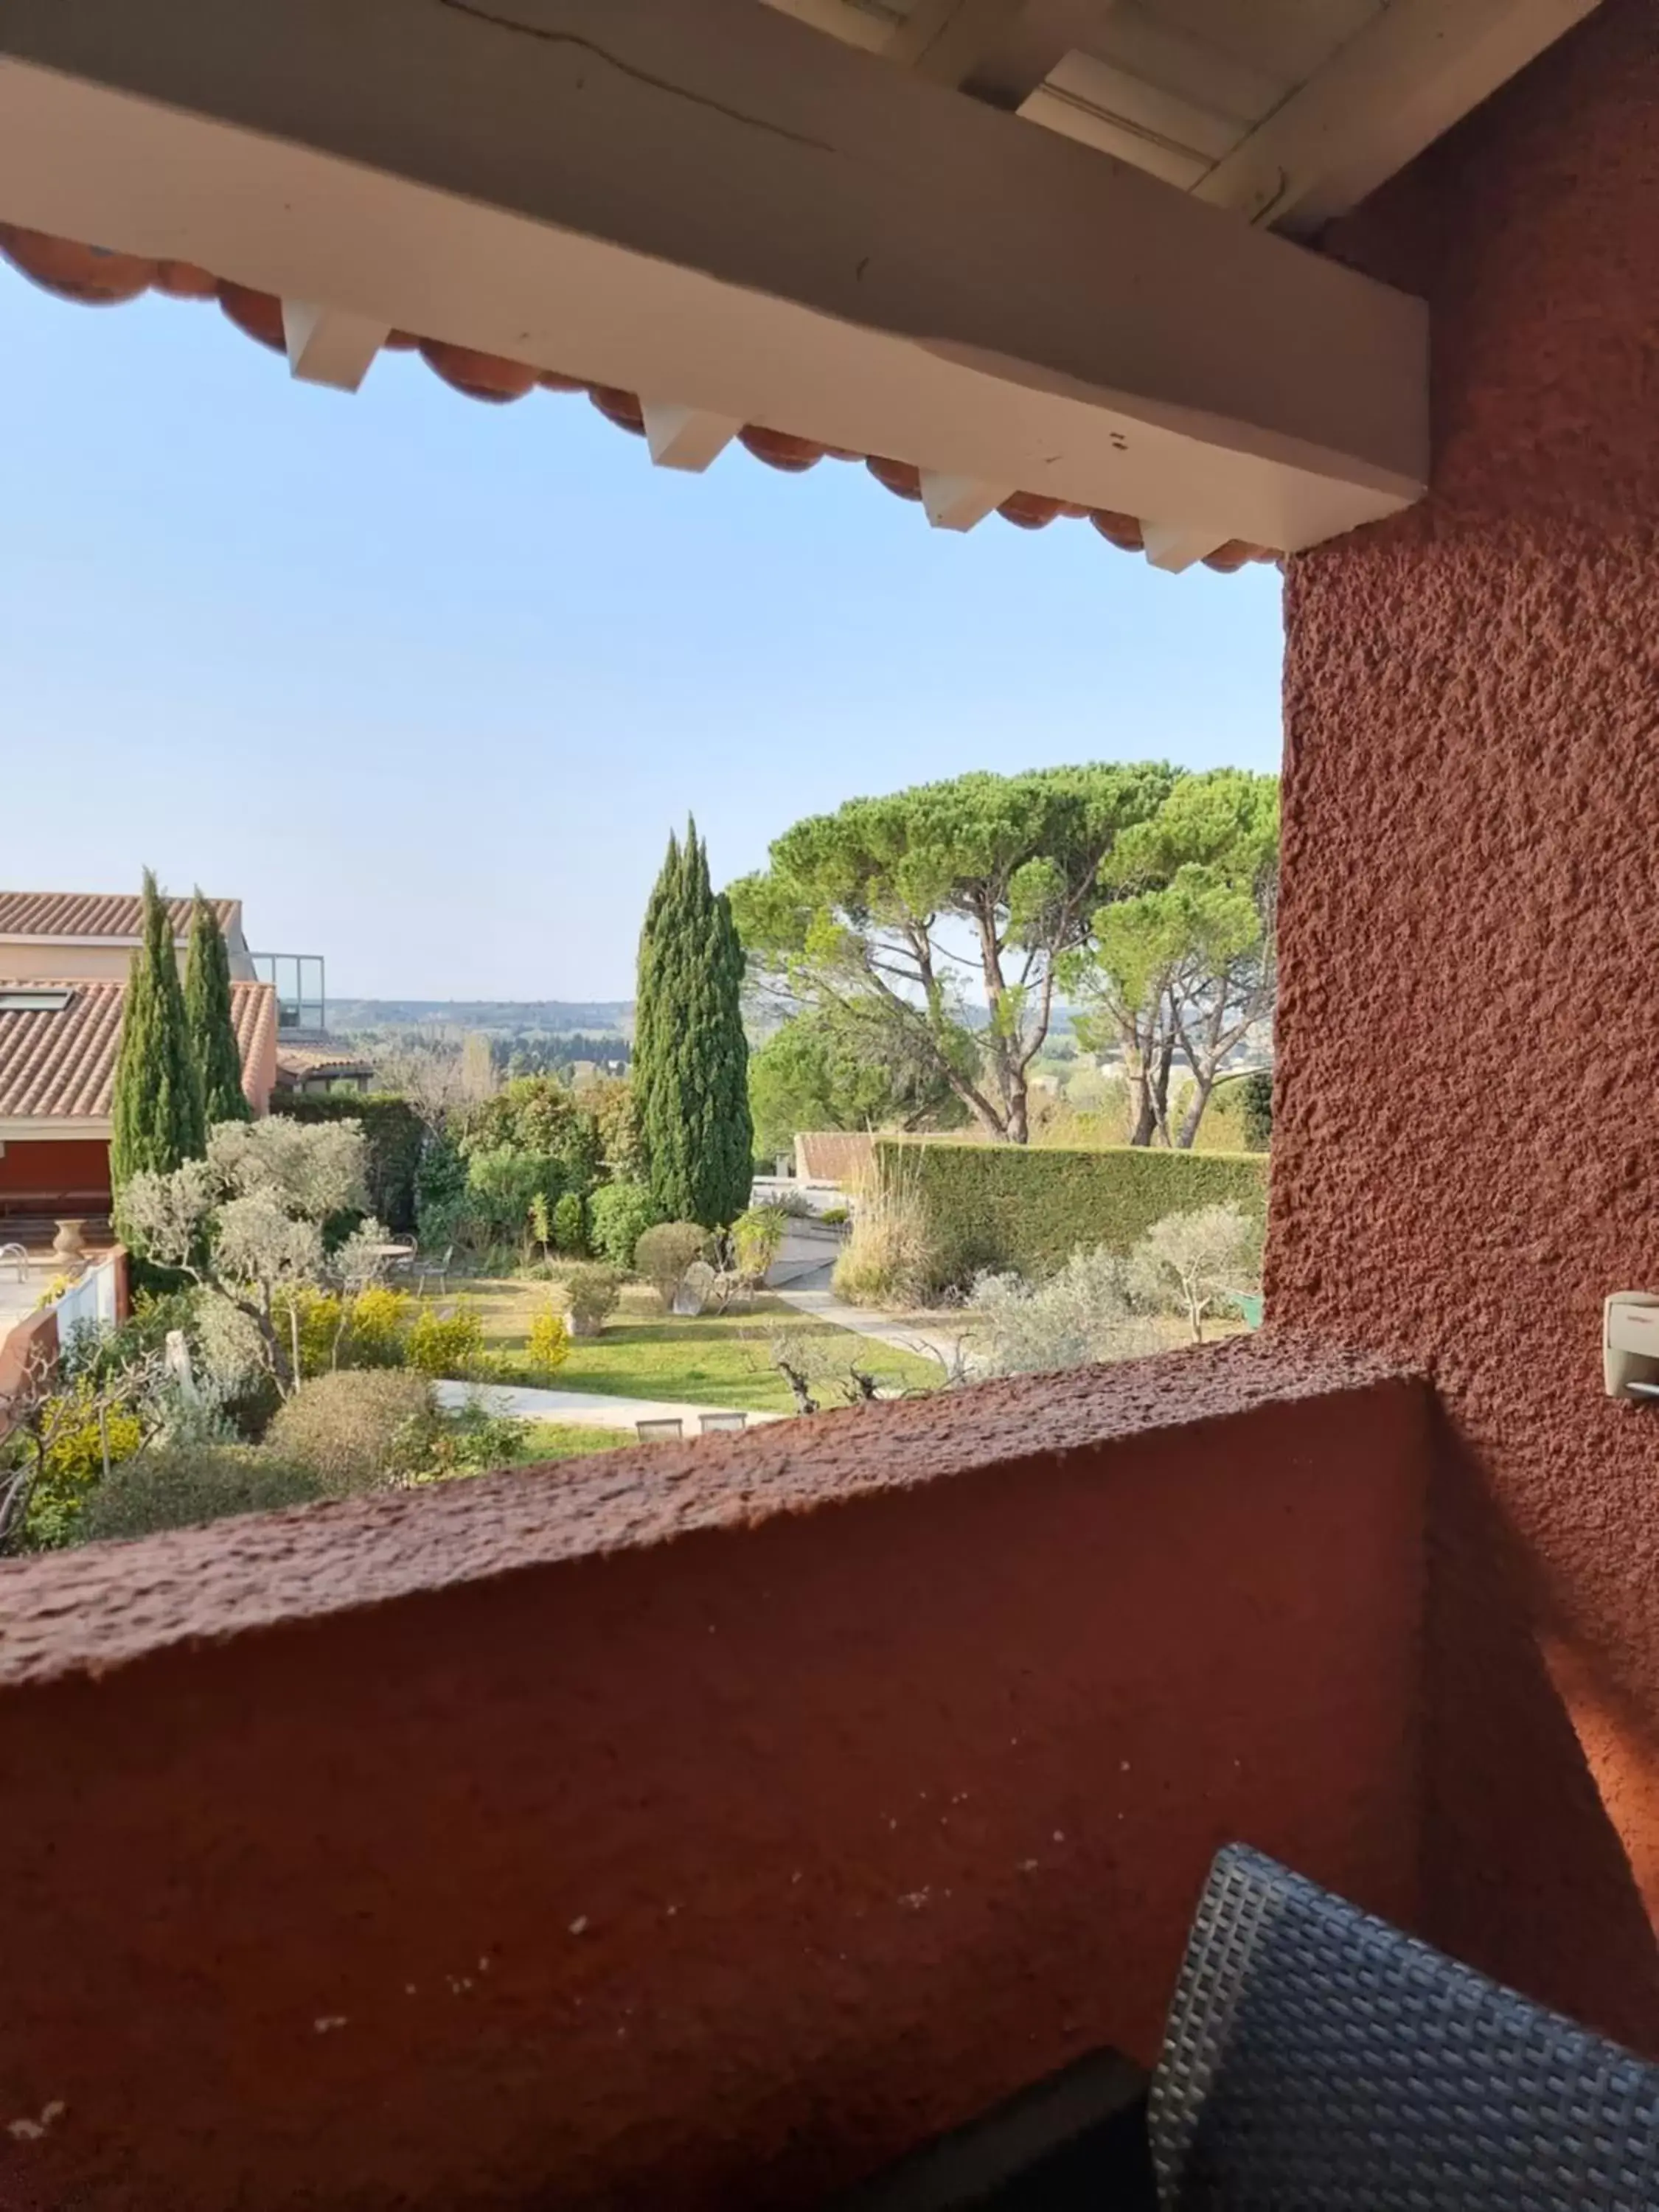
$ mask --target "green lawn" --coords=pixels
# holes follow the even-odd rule
[[[524,1444],[521,1458],[532,1462],[568,1460],[634,1444],[638,1442],[632,1431],[550,1422],[527,1422],[523,1425]]]
[[[937,1363],[898,1351],[799,1313],[777,1300],[762,1296],[744,1313],[688,1319],[663,1316],[649,1290],[630,1285],[599,1339],[574,1340],[567,1363],[548,1379],[552,1388],[786,1413],[794,1409],[789,1387],[771,1363],[774,1341],[787,1341],[791,1361],[804,1368],[822,1405],[844,1402],[843,1385],[854,1364],[888,1389],[936,1388],[943,1378]],[[530,1317],[550,1297],[548,1285],[510,1279],[481,1279],[457,1284],[453,1295],[465,1297],[477,1312],[491,1346],[516,1349],[523,1345]]]

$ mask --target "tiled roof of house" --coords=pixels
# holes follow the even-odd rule
[[[104,981],[0,986],[0,1120],[104,1117],[109,1114],[126,984]],[[231,984],[232,1011],[246,1085],[275,1032],[277,1009],[273,985],[238,981]],[[21,995],[62,991],[69,995],[62,1007],[8,1011],[3,1002],[8,987]]]
[[[866,1178],[874,1162],[873,1139],[868,1133],[833,1131],[798,1133],[794,1140],[798,1177],[800,1181],[832,1183],[845,1188],[855,1187]]]
[[[23,937],[114,939],[137,942],[141,933],[142,900],[137,895],[0,890],[0,939]],[[182,941],[189,933],[192,902],[188,897],[168,900],[175,938]],[[223,930],[240,922],[240,902],[234,899],[210,900]]]
[[[67,299],[100,306],[126,301],[150,290],[182,300],[216,301],[224,314],[246,335],[283,355],[287,351],[282,301],[181,261],[143,258],[0,222],[0,255],[40,287]],[[645,426],[639,395],[441,341],[394,330],[385,341],[386,350],[416,350],[434,373],[465,396],[496,404],[520,399],[536,389],[584,393],[618,428],[642,437]],[[800,473],[823,459],[862,463],[878,483],[902,499],[921,501],[919,468],[911,462],[834,449],[779,428],[749,423],[738,431],[738,440],[754,457],[784,472]],[[1128,514],[1079,507],[1042,495],[1016,491],[996,512],[1022,529],[1042,528],[1059,518],[1086,519],[1112,546],[1139,552],[1144,543],[1140,520]],[[1234,539],[1206,556],[1205,566],[1229,574],[1250,562],[1278,561],[1273,550]]]
[[[368,1075],[373,1073],[371,1063],[336,1043],[293,1044],[279,1042],[276,1056],[278,1079],[294,1080],[322,1075]]]

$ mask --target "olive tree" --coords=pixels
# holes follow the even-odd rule
[[[332,1279],[358,1288],[379,1269],[374,1248],[386,1242],[387,1233],[379,1223],[367,1219],[331,1255],[325,1249],[324,1224],[331,1217],[359,1208],[364,1195],[366,1148],[361,1125],[354,1121],[307,1123],[275,1115],[258,1121],[220,1123],[208,1134],[206,1158],[185,1162],[170,1174],[139,1174],[128,1184],[123,1203],[128,1233],[147,1259],[182,1271],[251,1324],[277,1389],[286,1396],[299,1376],[297,1309],[289,1302],[289,1341],[284,1343],[276,1310],[283,1291]]]

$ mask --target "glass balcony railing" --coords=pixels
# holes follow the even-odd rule
[[[277,995],[279,1030],[289,1032],[325,1032],[326,1026],[326,1003],[323,957],[257,951],[251,956],[258,978],[274,985]]]

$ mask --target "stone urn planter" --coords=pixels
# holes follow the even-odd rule
[[[65,1218],[58,1220],[52,1250],[60,1258],[69,1261],[84,1263],[88,1256],[84,1238],[87,1224],[84,1218]]]

